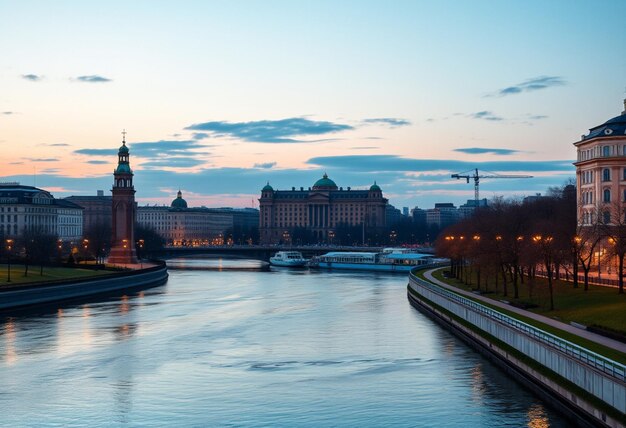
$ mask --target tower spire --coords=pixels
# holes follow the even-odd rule
[[[126,133],[125,129],[124,128],[122,132],[123,138],[123,145],[127,144],[126,143],[125,139],[127,131]]]

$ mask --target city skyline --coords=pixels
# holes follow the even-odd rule
[[[534,175],[534,179],[481,181],[481,197],[531,195],[574,177],[575,143],[589,128],[621,113],[626,73],[626,61],[614,55],[626,33],[619,20],[626,8],[621,2],[606,2],[615,13],[598,15],[595,4],[556,2],[530,2],[517,9],[508,4],[476,3],[398,3],[391,7],[372,2],[293,4],[286,2],[185,3],[183,8],[166,2],[112,2],[105,5],[0,1],[0,12],[5,18],[0,78],[4,83],[0,103],[0,145],[5,166],[0,181],[18,181],[50,190],[56,197],[93,194],[99,189],[109,190],[122,128],[126,128],[140,204],[169,203],[180,187],[192,206],[251,206],[268,180],[278,190],[311,186],[325,171],[340,186],[364,189],[376,181],[394,206],[429,207],[444,200],[460,204],[473,197],[473,186],[450,178],[450,174],[473,169]]]

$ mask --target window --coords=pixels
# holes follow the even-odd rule
[[[611,216],[609,211],[605,211],[604,213],[603,211],[603,222],[606,224],[610,223],[611,219]]]
[[[610,146],[603,146],[602,151],[603,149],[603,156],[605,157],[609,157],[610,155]]]
[[[606,168],[604,169],[603,170],[603,181],[609,181],[611,180],[610,175],[610,169]]]
[[[603,201],[606,203],[611,202],[611,193],[609,189],[605,189],[603,193]]]

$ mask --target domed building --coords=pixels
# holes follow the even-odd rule
[[[187,202],[182,197],[182,193],[180,189],[177,194],[177,198],[172,201],[171,206],[172,209],[177,209],[181,210],[189,208],[188,207]]]
[[[620,115],[610,119],[600,125],[591,128],[589,134],[583,135],[579,141],[573,144],[577,147],[577,160],[574,164],[576,168],[577,189],[578,221],[579,225],[591,225],[599,223],[610,224],[615,221],[617,215],[623,217],[623,204],[626,200],[626,100],[624,100],[624,110]]]
[[[383,197],[381,188],[375,183],[367,190],[354,190],[349,187],[340,187],[325,173],[312,187],[287,190],[275,190],[269,183],[261,190],[259,231],[261,244],[294,243],[292,239],[295,229],[308,230],[317,242],[331,242],[336,228],[341,225],[361,227],[363,234],[379,231],[385,228],[385,212],[388,200]]]
[[[137,223],[155,231],[165,239],[166,245],[179,246],[223,245],[228,239],[227,232],[235,229],[247,232],[258,227],[258,210],[247,208],[238,209],[234,208],[223,208],[189,207],[187,202],[183,197],[180,189],[176,197],[169,206],[165,205],[159,206],[138,206]]]

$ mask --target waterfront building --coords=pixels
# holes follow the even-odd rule
[[[63,199],[55,199],[50,192],[31,186],[25,186],[15,182],[0,183],[0,235],[13,239],[20,238],[27,231],[36,231],[43,234],[53,235],[65,242],[77,242],[82,238],[83,230],[83,209],[79,206]]]
[[[426,224],[426,210],[422,209],[417,206],[415,206],[411,211],[412,216],[414,224],[415,223],[420,223]]]
[[[618,256],[611,255],[615,242],[608,238],[611,229],[617,226],[624,227],[626,223],[626,100],[624,100],[624,110],[620,115],[608,120],[602,124],[591,128],[588,135],[582,135],[580,140],[574,143],[577,150],[576,173],[577,222],[581,229],[579,233],[589,230],[603,235],[595,251],[593,265],[598,267],[598,273],[605,272],[610,273],[613,266],[617,272],[618,262]],[[603,225],[600,229],[592,228],[596,225]]]
[[[309,231],[317,242],[332,242],[336,227],[344,225],[362,227],[363,233],[380,232],[386,225],[385,211],[388,200],[383,197],[381,188],[375,183],[367,190],[354,190],[349,187],[345,189],[336,185],[325,173],[312,187],[306,190],[302,187],[298,190],[294,187],[290,190],[274,190],[269,183],[262,189],[260,201],[260,219],[259,226],[261,244],[273,244],[281,242],[290,242],[295,229]]]
[[[391,204],[387,204],[385,209],[386,223],[387,226],[392,227],[402,220],[402,215],[401,211],[392,205]]]
[[[463,219],[472,216],[477,208],[484,208],[488,206],[488,202],[486,198],[478,200],[473,199],[469,199],[465,204],[459,206],[458,211],[459,219]]]
[[[111,245],[111,250],[108,259],[109,263],[125,264],[137,262],[135,243],[134,228],[136,217],[135,191],[133,183],[133,173],[130,167],[129,158],[129,150],[126,144],[124,131],[124,138],[118,152],[118,165],[114,172],[114,183],[112,189],[112,221],[111,226],[112,230]]]
[[[574,143],[577,150],[576,173],[577,204],[578,208],[577,215],[578,223],[582,225],[592,225],[598,223],[610,224],[616,222],[624,225],[623,210],[623,204],[626,200],[626,100],[624,100],[624,110],[620,115],[613,118],[600,125],[591,128],[589,134],[581,136],[580,140]]]
[[[258,228],[259,210],[248,208],[239,209],[235,208],[226,208],[188,207],[187,201],[182,197],[182,191],[179,190],[176,197],[169,206],[139,206],[137,212],[137,223],[143,226],[152,229],[165,239],[167,245],[180,246],[221,245],[228,242],[234,231],[238,231],[243,238],[241,243],[248,242],[252,239],[256,241],[256,229]]]
[[[82,196],[71,196],[64,199],[82,207],[83,209],[83,228],[86,234],[104,225],[108,228],[111,224],[112,220],[112,196],[105,196],[103,190],[98,190],[96,195]]]
[[[435,225],[442,229],[459,221],[459,214],[457,209],[453,203],[436,203],[434,208],[426,210],[426,221],[427,225]]]

